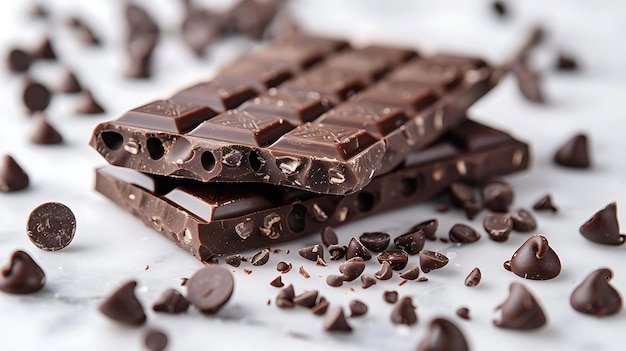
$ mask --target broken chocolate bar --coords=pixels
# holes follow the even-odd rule
[[[505,174],[525,169],[529,161],[528,146],[503,132],[466,120],[459,127],[425,150],[409,154],[403,166],[387,174],[377,177],[363,190],[347,196],[325,195],[261,183],[236,184],[230,183],[206,183],[148,175],[124,168],[111,167],[98,169],[96,173],[96,190],[104,195],[202,261],[210,260],[217,256],[258,248],[263,248],[283,242],[294,240],[320,231],[327,226],[334,226],[385,211],[428,199],[438,194],[454,181],[460,180],[477,181],[493,175]]]
[[[208,182],[260,182],[292,187],[319,193],[340,195],[354,193],[368,184],[374,176],[386,173],[401,163],[410,151],[424,148],[447,130],[462,121],[466,110],[496,84],[502,74],[480,59],[440,54],[429,57],[418,56],[414,51],[387,47],[348,48],[345,42],[298,34],[282,38],[226,67],[211,80],[180,91],[168,99],[155,101],[129,111],[116,120],[99,124],[95,129],[90,144],[111,164],[158,175]]]

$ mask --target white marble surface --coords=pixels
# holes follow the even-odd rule
[[[319,242],[318,237],[279,247],[293,253],[273,255],[268,265],[254,268],[249,276],[242,271],[245,265],[234,270],[236,288],[232,300],[213,318],[192,310],[181,316],[155,315],[148,308],[165,288],[176,287],[202,265],[93,191],[93,168],[105,163],[87,144],[92,128],[98,121],[111,119],[130,108],[210,76],[214,69],[252,46],[247,40],[233,39],[217,43],[206,60],[195,59],[172,35],[180,13],[177,0],[144,1],[170,32],[158,50],[155,79],[143,83],[124,80],[120,74],[124,66],[120,28],[121,2],[103,0],[81,1],[49,1],[53,14],[52,26],[27,18],[28,2],[4,1],[0,13],[0,53],[13,46],[31,47],[46,31],[52,35],[62,62],[73,68],[108,110],[104,116],[75,116],[73,96],[56,96],[46,114],[66,138],[67,144],[56,147],[33,146],[26,141],[32,125],[19,100],[23,78],[0,69],[0,154],[11,153],[30,175],[32,184],[28,190],[11,194],[0,193],[0,262],[5,262],[13,250],[26,249],[44,268],[48,281],[43,291],[27,296],[0,294],[0,349],[5,350],[142,350],[142,334],[149,328],[160,328],[170,335],[170,350],[269,348],[308,350],[338,346],[347,350],[414,350],[426,332],[428,323],[435,315],[450,318],[463,330],[473,350],[620,350],[626,312],[602,320],[577,313],[568,304],[570,292],[588,273],[601,266],[614,268],[614,287],[626,294],[625,247],[607,247],[588,242],[577,232],[581,223],[611,201],[626,202],[626,140],[623,136],[626,89],[625,3],[620,1],[511,1],[512,16],[504,22],[491,14],[488,0],[412,1],[295,1],[293,5],[300,19],[312,30],[364,42],[396,43],[431,51],[445,49],[483,55],[496,62],[508,56],[525,37],[527,29],[537,22],[546,26],[550,37],[532,59],[544,75],[549,105],[531,105],[521,97],[513,80],[508,78],[470,111],[478,119],[506,129],[531,144],[534,158],[531,170],[508,178],[517,187],[516,207],[529,207],[541,196],[550,192],[560,209],[558,214],[536,213],[540,224],[537,232],[546,235],[563,262],[562,274],[549,282],[524,281],[501,267],[528,235],[513,233],[506,243],[495,243],[484,236],[478,243],[462,246],[429,241],[426,246],[450,256],[449,266],[428,274],[429,282],[399,285],[399,276],[363,291],[357,281],[334,289],[323,283],[326,275],[337,272],[337,262],[324,268],[311,265],[294,252],[302,245]],[[282,259],[308,268],[312,278],[304,279],[295,269],[282,277],[286,283],[293,283],[297,293],[316,288],[335,306],[359,298],[371,307],[367,316],[350,320],[355,332],[349,335],[332,335],[322,331],[322,320],[303,309],[283,310],[265,303],[278,292],[267,283],[276,276],[275,264]],[[29,210],[44,201],[60,201],[72,208],[78,218],[75,242],[61,252],[42,252],[29,243],[24,228]],[[491,325],[495,307],[506,298],[510,282],[523,282],[541,301],[549,320],[547,327],[533,332],[504,331]],[[439,235],[445,235],[452,225],[459,222],[481,227],[479,219],[469,223],[460,212],[435,213],[432,203],[417,205],[339,228],[342,242],[367,230],[387,230],[394,236],[420,221],[436,216],[440,221]],[[137,295],[147,308],[148,322],[143,328],[130,328],[113,323],[98,313],[97,306],[111,291],[130,278],[139,281]],[[581,130],[591,137],[594,167],[589,170],[576,171],[557,167],[550,161],[556,147]],[[416,327],[395,327],[388,321],[392,306],[381,301],[382,291],[394,289],[413,298],[420,320]],[[106,43],[103,49],[81,47],[62,23],[66,15],[76,13],[89,19]],[[575,74],[555,73],[551,66],[558,48],[569,51],[579,58],[584,69]],[[51,85],[61,71],[57,63],[36,63],[32,75]],[[484,281],[473,290],[462,285],[465,276],[475,265],[483,269]],[[470,307],[472,319],[466,322],[455,316],[455,310],[462,306]],[[379,267],[372,263],[365,272],[372,274]],[[230,1],[221,1],[213,6],[226,7]]]

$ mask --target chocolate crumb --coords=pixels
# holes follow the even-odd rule
[[[266,264],[269,260],[270,255],[270,251],[267,249],[263,249],[252,257],[250,263],[254,266],[261,266]]]
[[[548,194],[543,196],[534,203],[533,208],[535,210],[547,210],[551,211],[555,213],[558,212],[558,208],[554,205],[550,194]]]
[[[408,280],[407,279],[403,279],[398,285],[398,286],[402,286],[406,284],[407,282],[408,284]]]
[[[164,291],[156,302],[152,306],[153,311],[158,312],[162,312],[174,314],[182,313],[188,310],[189,302],[178,290],[171,288]]]
[[[427,277],[419,277],[417,280],[417,282],[426,282],[430,279]]]
[[[511,219],[513,223],[513,230],[520,232],[529,232],[533,231],[537,228],[537,224],[536,220],[532,214],[527,210],[523,209],[519,209],[511,214]]]
[[[134,290],[137,284],[137,281],[129,281],[120,287],[107,298],[99,307],[100,312],[112,319],[118,322],[131,325],[139,325],[144,324],[146,320],[146,316],[144,312],[143,307],[135,295]]]
[[[18,250],[13,253],[10,258],[9,263],[0,269],[0,291],[12,294],[27,294],[36,292],[44,287],[46,280],[45,273],[37,263],[24,251]]]
[[[310,274],[307,272],[303,266],[300,266],[299,269],[299,274],[303,276],[303,277],[307,279],[310,278]]]
[[[188,278],[183,277],[182,279],[181,277],[181,281],[180,286],[186,286],[188,282]]]
[[[391,313],[391,322],[394,324],[402,324],[410,326],[415,324],[419,321],[415,310],[416,308],[413,304],[411,297],[405,296],[395,305]]]
[[[444,267],[450,260],[444,255],[438,252],[427,250],[422,250],[419,254],[420,262],[420,266],[423,272],[426,273],[430,272],[432,270],[438,269]]]
[[[410,268],[404,272],[400,274],[400,277],[406,280],[416,280],[419,276],[420,272],[419,265],[418,267],[417,265]]]
[[[379,270],[374,274],[375,278],[379,279],[380,280],[388,280],[392,278],[393,274],[393,272],[390,265],[388,261],[383,261]]]
[[[467,341],[459,328],[455,324],[448,320],[443,318],[436,318],[431,321],[427,336],[418,346],[417,351],[447,350],[462,351],[468,351],[469,347]]]
[[[282,281],[282,276],[279,275],[270,282],[270,285],[274,287],[283,287],[284,285],[284,283]]]
[[[342,286],[344,281],[345,281],[345,277],[341,275],[328,275],[326,279],[327,286],[328,285],[332,287],[338,287]]]
[[[397,302],[398,298],[398,292],[396,291],[384,291],[383,294],[383,300],[388,303],[393,304],[394,304]]]
[[[547,320],[543,310],[535,298],[525,286],[519,283],[511,283],[509,290],[509,295],[503,304],[499,305],[496,309],[498,313],[497,317],[492,321],[497,327],[523,330],[530,330],[537,329],[546,324]]]
[[[456,310],[457,317],[458,316],[463,319],[468,320],[470,320],[470,312],[468,308],[466,307],[461,307]]]
[[[563,52],[559,52],[555,65],[558,71],[576,71],[580,68],[579,67],[578,63],[575,57],[569,54]]]
[[[465,286],[469,287],[473,287],[478,285],[480,282],[482,278],[482,274],[479,268],[475,267],[468,275],[465,280],[464,282]]]
[[[615,314],[621,310],[622,304],[622,299],[620,294],[609,282],[613,277],[613,271],[607,268],[600,268],[588,275],[585,279],[572,293],[570,297],[570,303],[573,308],[580,312],[598,317],[602,317]]]
[[[149,351],[162,351],[167,347],[168,343],[168,338],[166,334],[161,331],[155,330],[150,330],[145,333],[144,339],[144,344]]]
[[[561,262],[557,255],[549,245],[547,240],[542,234],[535,234],[526,240],[526,242],[513,254],[512,258],[504,263],[504,268],[525,279],[540,280],[546,280],[554,278],[559,275],[561,268]]]
[[[292,265],[291,263],[287,263],[283,261],[281,261],[277,263],[276,269],[283,274],[287,273],[288,272],[292,269]]]
[[[327,263],[322,257],[318,257],[316,262],[316,266],[321,266],[325,267],[329,265]]]
[[[226,256],[224,260],[226,261],[224,262],[234,267],[238,267],[241,265],[242,259],[241,255],[237,254],[233,254],[235,255]]]
[[[588,137],[584,134],[577,134],[570,139],[558,149],[554,156],[554,162],[562,166],[573,168],[591,168],[591,159],[589,151],[589,144]]]
[[[376,280],[370,276],[364,275],[362,275],[361,278],[362,288],[365,289],[366,289],[376,284]]]
[[[26,188],[29,184],[29,177],[19,164],[15,160],[11,155],[5,155],[2,160],[2,162],[0,165],[0,192],[11,192],[21,190]]]
[[[144,270],[149,270],[150,266],[147,264],[146,263]]]
[[[308,308],[313,308],[316,304],[319,292],[316,290],[311,290],[313,291],[308,291],[294,297],[293,300],[294,304],[300,306]]]
[[[251,275],[253,271],[251,269],[245,268],[244,267],[243,271],[245,274],[250,275]]]
[[[611,245],[619,245],[624,244],[626,235],[620,234],[620,230],[617,215],[617,206],[616,202],[612,202],[596,213],[580,227],[579,232],[587,239],[597,243]]]
[[[338,306],[329,312],[325,318],[324,323],[324,330],[332,332],[351,332],[352,330],[351,326],[348,323],[345,317],[342,307]]]
[[[507,5],[502,1],[494,1],[492,4],[492,8],[495,14],[502,18],[507,17],[508,17],[509,14]]]
[[[366,314],[368,310],[368,306],[364,303],[362,301],[358,300],[354,300],[350,301],[349,306],[351,313],[350,317],[356,317],[361,316]]]

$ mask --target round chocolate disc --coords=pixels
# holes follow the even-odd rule
[[[27,223],[27,233],[29,238],[34,245],[40,249],[48,251],[54,251],[62,249],[68,246],[74,237],[76,226],[76,221],[73,212],[66,206],[60,203],[54,202],[48,202],[40,205],[33,210],[30,214]]]
[[[187,298],[189,302],[205,314],[212,314],[217,313],[220,308],[228,302],[232,294],[234,286],[234,281],[233,276],[229,270],[223,267],[216,265],[209,265],[199,270],[189,279],[187,287],[188,291]]]

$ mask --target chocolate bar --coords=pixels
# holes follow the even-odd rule
[[[207,183],[145,174],[129,169],[114,167],[99,168],[96,172],[96,190],[104,195],[202,261],[207,261],[217,256],[239,252],[250,249],[266,247],[283,242],[295,240],[320,231],[327,226],[336,226],[368,216],[431,198],[447,188],[452,182],[460,180],[476,182],[491,176],[506,174],[525,169],[529,162],[528,146],[505,133],[466,119],[435,143],[422,151],[410,153],[402,165],[393,171],[375,178],[365,188],[351,195],[323,195],[302,190],[261,183]]]
[[[127,112],[117,120],[98,124],[89,143],[111,164],[163,176],[184,178],[206,182],[260,182],[293,187],[324,194],[348,194],[363,189],[374,176],[388,172],[401,163],[410,151],[420,149],[433,142],[448,129],[461,121],[467,108],[492,88],[502,76],[482,59],[440,54],[425,58],[410,50],[376,46],[352,48],[342,41],[295,34],[272,43],[223,69],[210,81],[184,89],[168,99],[155,101]]]

